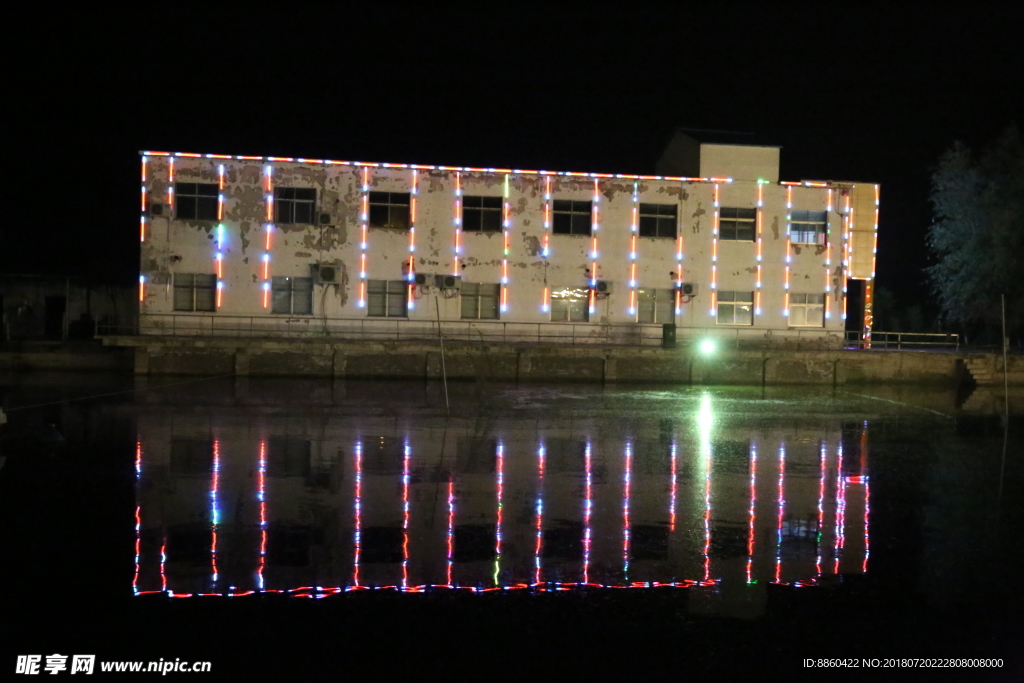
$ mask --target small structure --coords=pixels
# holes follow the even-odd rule
[[[879,185],[834,181],[779,181],[779,147],[701,143],[678,132],[659,163],[660,176],[465,167],[188,153],[142,152],[140,224],[139,333],[146,335],[408,338],[436,336],[439,324],[446,337],[485,340],[659,343],[677,329],[680,338],[715,335],[734,340],[818,340],[824,346],[841,346],[848,316],[848,283],[866,281],[855,327],[870,336],[870,303],[877,241]]]
[[[0,341],[89,339],[93,337],[99,327],[100,333],[131,330],[136,327],[138,309],[131,289],[122,287],[86,284],[67,277],[44,275],[0,275]]]

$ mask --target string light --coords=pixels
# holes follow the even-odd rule
[[[591,542],[592,487],[592,454],[590,441],[588,440],[585,445],[585,489],[584,510],[583,565],[583,584],[589,584],[589,573]]]
[[[631,222],[630,247],[629,257],[630,259],[630,295],[628,312],[630,316],[636,316],[638,311],[637,306],[638,293],[637,290],[638,285],[636,276],[637,270],[637,263],[639,219],[639,182],[635,180],[633,184]]]
[[[403,511],[402,532],[403,536],[402,547],[402,588],[407,590],[408,586],[409,534],[408,536],[409,525],[410,510],[409,495],[410,473],[410,460],[411,450],[407,440],[404,445],[403,469],[402,474],[402,493]]]
[[[500,311],[504,314],[508,309],[507,301],[509,277],[508,276],[508,260],[510,252],[510,238],[509,233],[510,227],[509,176],[507,173],[504,178],[504,184],[502,206],[503,256],[502,254],[501,274]]]
[[[456,171],[455,176],[456,182],[454,206],[454,230],[455,236],[453,270],[453,275],[460,275],[459,260],[461,252],[461,244],[462,222],[463,215],[462,202],[461,173]]]
[[[534,584],[537,585],[541,583],[542,570],[541,561],[541,555],[543,544],[543,503],[544,481],[545,459],[545,448],[543,442],[538,449],[538,473],[537,496],[535,506],[535,528],[536,532],[535,537],[534,560]]]
[[[145,276],[141,274],[139,276],[139,301],[144,303],[145,299]]]
[[[625,581],[629,581],[630,534],[630,506],[631,484],[632,458],[632,444],[627,440],[625,453],[624,490],[623,515],[623,572]]]
[[[755,315],[762,315],[762,310],[761,302],[762,296],[762,270],[763,248],[763,209],[764,201],[763,196],[764,184],[767,182],[759,179],[757,186],[757,206],[755,215],[757,248],[756,259],[755,306]]]
[[[785,506],[784,488],[785,472],[785,443],[781,443],[779,449],[779,471],[777,487],[777,535],[775,573],[774,583],[781,583],[781,552],[783,521]]]
[[[712,239],[711,294],[711,299],[710,316],[717,316],[717,253],[720,222],[719,193],[719,184],[714,182],[713,189]]]
[[[751,441],[749,453],[750,457],[750,481],[749,485],[750,499],[750,503],[748,511],[748,533],[747,548],[748,554],[746,568],[746,580],[748,584],[753,584],[752,571],[753,555],[755,546],[756,498],[757,454],[756,445]]]
[[[495,587],[500,586],[499,578],[502,548],[503,499],[503,482],[504,446],[500,441],[496,448],[496,495],[497,499],[496,516],[495,550],[494,571],[493,576]]]
[[[267,540],[266,489],[266,482],[267,460],[266,456],[267,444],[265,439],[261,439],[260,444],[259,465],[257,483],[257,499],[259,503],[260,517],[260,555],[257,573],[257,584],[260,591],[265,590],[264,571],[266,562]]]
[[[361,211],[360,216],[361,220],[360,265],[360,275],[359,298],[357,304],[359,308],[365,308],[367,304],[367,270],[366,266],[368,242],[369,202],[370,170],[367,166],[362,171],[362,182]]]

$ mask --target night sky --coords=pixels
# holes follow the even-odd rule
[[[624,173],[650,173],[674,127],[740,132],[752,144],[781,145],[782,180],[827,179],[878,182],[882,187],[878,279],[904,305],[919,303],[928,291],[923,278],[930,170],[954,140],[981,147],[1022,115],[1024,10],[973,3],[955,12],[930,4],[875,12],[849,5],[725,10],[602,10],[587,4],[574,10],[502,5],[505,12],[468,13],[430,7],[408,15],[395,4],[374,12],[300,13],[299,6],[227,11],[169,6],[122,16],[72,15],[40,17],[8,35],[4,107],[9,148],[7,210],[0,226],[0,273],[49,272],[131,284],[138,275],[138,152],[142,149]]]

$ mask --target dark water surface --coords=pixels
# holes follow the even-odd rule
[[[855,658],[865,679],[864,658],[1002,658],[1002,669],[902,670],[901,677],[1019,680],[1024,674],[1020,586],[1024,435],[1021,416],[1001,417],[1002,397],[908,388],[728,387],[637,388],[552,385],[451,384],[448,410],[442,385],[398,382],[141,378],[39,375],[0,378],[0,399],[9,417],[0,444],[3,670],[20,654],[93,653],[106,660],[211,660],[214,680],[269,673],[288,678],[431,672],[478,678],[521,670],[538,679],[550,673],[635,673],[654,664],[675,676],[726,677],[736,672],[836,676],[804,668],[803,659]]]

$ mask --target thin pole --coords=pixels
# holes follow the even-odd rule
[[[1002,340],[1004,367],[1004,415],[1008,416],[1008,381],[1007,374],[1008,370],[1007,363],[1007,341],[1005,321],[1005,294],[1001,294],[1001,301],[1002,325]]]
[[[446,401],[446,413],[450,413],[450,408],[448,391],[447,387],[445,359],[442,332],[441,334],[441,323],[439,311],[439,302],[435,295],[435,304],[438,326],[438,335],[441,352],[442,368],[443,381]]]

